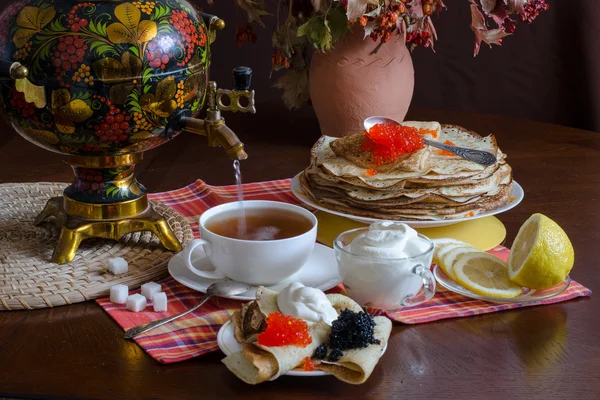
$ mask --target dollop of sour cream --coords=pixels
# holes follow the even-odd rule
[[[424,253],[429,249],[430,244],[426,241],[420,238],[415,230],[403,223],[391,221],[383,221],[374,223],[369,226],[369,230],[357,236],[345,249],[356,255],[380,259],[393,259],[414,257]]]
[[[333,307],[323,291],[315,288],[306,287],[302,284],[297,282],[293,282],[280,291],[277,298],[277,305],[281,312],[296,318],[316,323],[322,321],[330,325],[338,318],[337,312]]]

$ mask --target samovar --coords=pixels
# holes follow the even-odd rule
[[[94,237],[117,239],[135,231],[152,231],[166,249],[180,251],[181,245],[164,219],[152,207],[148,200],[146,190],[136,179],[134,169],[145,151],[166,143],[184,130],[207,136],[209,146],[222,147],[233,160],[247,159],[243,144],[225,124],[220,111],[255,112],[253,91],[249,90],[252,70],[241,66],[234,70],[235,89],[231,90],[218,89],[216,83],[207,79],[210,62],[210,46],[217,30],[224,28],[224,20],[199,12],[185,0],[120,1],[114,0],[14,0],[0,16],[0,76],[2,80],[3,114],[18,133],[34,144],[65,156],[65,161],[72,166],[76,178],[64,191],[63,196],[50,199],[34,223],[38,224],[53,215],[61,232],[52,258],[55,263],[67,263],[73,259],[82,240]],[[205,119],[195,118],[207,103]]]

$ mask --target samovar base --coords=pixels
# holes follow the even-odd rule
[[[55,224],[61,231],[58,241],[52,256],[52,261],[59,264],[64,264],[72,261],[82,241],[91,238],[101,238],[118,240],[130,233],[142,231],[149,231],[155,234],[166,249],[173,251],[182,251],[182,246],[166,221],[148,202],[147,196],[144,195],[138,199],[130,201],[105,204],[82,203],[71,199],[65,196],[51,198],[46,204],[45,209],[35,218],[34,225],[39,225],[50,216],[56,217]]]

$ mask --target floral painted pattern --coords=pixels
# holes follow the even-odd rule
[[[28,102],[13,84],[3,85],[2,94],[7,113],[15,129],[29,140],[47,149],[67,155],[93,156],[98,155],[116,155],[143,151],[160,145],[170,139],[165,134],[165,127],[177,109],[188,109],[195,113],[204,103],[208,49],[206,26],[194,8],[186,0],[143,0],[127,2],[84,2],[72,0],[15,0],[0,17],[0,52],[5,58],[23,63],[30,71],[28,78],[32,84],[43,88],[47,99],[45,108],[38,108]],[[88,185],[81,179],[83,191],[103,190],[105,194],[114,195],[93,182]]]

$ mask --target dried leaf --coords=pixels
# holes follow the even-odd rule
[[[504,37],[511,35],[502,29],[498,29],[488,30],[485,22],[485,18],[475,3],[471,0],[471,11],[472,17],[471,28],[475,35],[475,39],[474,56],[475,56],[479,53],[481,42],[483,42],[491,46],[492,44],[501,45],[503,36]]]
[[[489,13],[493,11],[496,7],[496,0],[480,0],[482,9],[485,13]]]
[[[330,27],[328,22],[323,15],[314,16],[298,28],[297,35],[298,37],[305,36],[310,43],[318,50],[325,51],[331,49],[332,39]]]
[[[525,0],[506,0],[506,4],[510,12],[515,13],[522,13],[524,10],[524,5],[529,1]]]
[[[265,27],[265,25],[260,17],[270,15],[270,13],[266,11],[266,8],[264,0],[235,0],[236,4],[247,13],[249,22],[254,22],[258,24],[262,27]]]
[[[379,4],[378,0],[348,0],[346,15],[349,22],[354,22],[360,18],[366,13],[367,7],[369,4],[377,6]]]
[[[282,75],[272,87],[283,89],[283,96],[282,96],[284,103],[289,109],[293,110],[299,108],[310,99],[309,88],[308,69],[299,70],[291,69],[286,72],[283,76]]]
[[[327,16],[327,20],[331,35],[333,44],[343,37],[350,28],[347,22],[346,16],[340,8],[335,8],[330,10],[329,14]]]
[[[364,28],[364,32],[365,32],[364,36],[365,40],[373,31],[377,26],[377,23],[374,19],[373,21],[369,21]]]

